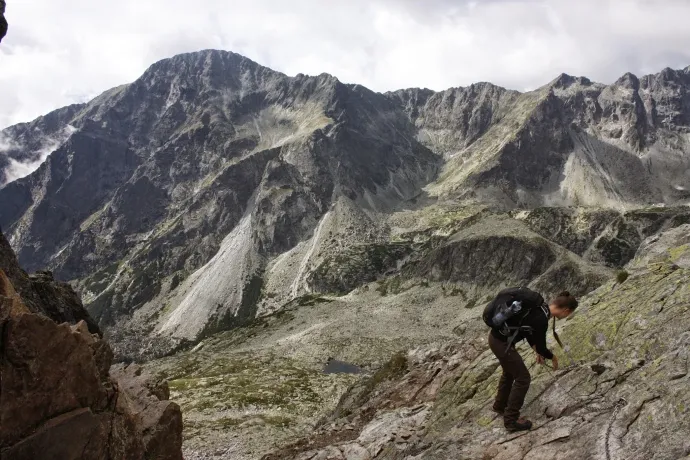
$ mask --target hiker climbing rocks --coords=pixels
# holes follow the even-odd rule
[[[517,342],[526,339],[537,354],[537,362],[541,364],[551,359],[554,371],[558,369],[558,358],[546,347],[546,336],[549,318],[554,317],[554,334],[557,341],[561,344],[555,332],[555,318],[562,319],[568,317],[578,306],[577,300],[567,292],[561,293],[547,305],[540,294],[527,288],[508,288],[498,293],[495,299],[486,306],[483,315],[484,322],[491,327],[488,341],[492,351],[498,359],[503,371],[499,381],[497,395],[492,409],[503,416],[506,429],[511,432],[531,429],[532,425],[530,421],[520,417],[520,411],[531,382],[531,376],[521,356],[515,348]]]

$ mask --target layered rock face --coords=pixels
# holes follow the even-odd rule
[[[666,69],[658,74],[638,78],[628,73],[612,85],[597,84],[586,79],[563,75],[537,91],[521,94],[484,83],[438,93],[416,90],[399,91],[389,95],[402,105],[417,127],[420,140],[434,151],[442,153],[449,159],[439,180],[432,190],[443,196],[461,196],[478,200],[497,202],[505,206],[574,205],[615,207],[647,203],[688,203],[688,118],[687,109],[690,68],[677,71]]]
[[[423,235],[401,234],[391,216],[405,210],[424,212],[443,202],[509,211],[556,205],[605,208],[583,235],[577,210],[552,218],[570,222],[562,234],[540,221],[539,212],[522,217],[531,230],[571,252],[542,242],[521,253],[552,257],[513,278],[529,284],[541,276],[543,288],[555,289],[554,276],[562,273],[578,287],[593,287],[595,270],[581,270],[581,263],[620,267],[628,262],[643,239],[669,226],[683,223],[672,216],[658,226],[651,219],[625,211],[658,203],[683,205],[689,201],[688,93],[690,70],[669,70],[639,79],[629,74],[608,86],[564,75],[536,91],[522,94],[485,83],[439,92],[411,89],[380,95],[358,85],[345,85],[330,75],[287,77],[230,52],[206,51],[178,56],[153,64],[138,81],[110,90],[87,104],[66,107],[38,119],[2,131],[6,151],[0,152],[0,167],[3,183],[15,177],[12,165],[38,162],[52,152],[36,172],[0,187],[0,221],[23,266],[31,270],[46,269],[75,286],[120,356],[158,356],[221,330],[232,328],[275,310],[306,293],[344,293],[391,274],[449,282],[469,277],[427,265],[445,247],[458,254],[479,250],[487,253],[511,242],[500,238],[477,245],[446,241],[458,228],[434,229]],[[403,267],[413,261],[430,269],[426,271]],[[494,289],[497,284],[486,282],[483,289]]]
[[[87,321],[93,325],[75,293],[68,286],[52,282],[47,275],[41,275],[39,280],[29,278],[16,266],[14,257],[0,237],[0,328],[2,335],[0,346],[0,457],[21,460],[48,458],[71,459],[181,459],[181,443],[182,421],[179,407],[167,398],[166,383],[156,383],[151,377],[141,376],[141,369],[131,366],[125,372],[109,373],[113,354],[108,344],[97,334],[90,331]],[[22,286],[22,296],[15,286]]]

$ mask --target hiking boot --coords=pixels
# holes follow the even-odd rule
[[[494,405],[493,407],[492,405],[492,411],[496,413],[501,416],[504,416],[504,409],[502,408],[498,408]]]
[[[532,422],[528,420],[520,417],[517,421],[513,422],[509,422],[505,423],[505,427],[509,433],[520,431],[530,430],[532,426]]]

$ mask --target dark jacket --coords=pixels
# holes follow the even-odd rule
[[[547,359],[553,359],[553,353],[546,347],[546,336],[548,329],[548,322],[550,318],[550,312],[548,307],[544,302],[542,296],[535,292],[525,288],[509,288],[499,293],[493,302],[504,302],[509,299],[522,301],[524,306],[529,305],[530,311],[523,317],[519,319],[515,318],[511,318],[508,322],[508,326],[528,326],[532,329],[531,333],[524,331],[519,331],[514,340],[512,346],[525,338],[531,346],[536,346],[536,351],[542,356]],[[491,331],[492,336],[504,342],[508,342],[508,337],[502,334],[499,329],[493,328]]]
[[[553,359],[553,353],[546,347],[546,336],[548,329],[548,321],[550,317],[550,313],[548,307],[544,306],[540,306],[531,310],[525,317],[521,324],[523,326],[529,326],[533,329],[531,334],[520,330],[513,342],[513,346],[521,340],[526,339],[530,346],[536,346],[536,351],[542,356],[547,359]],[[506,343],[508,338],[500,333],[498,329],[492,329],[491,334],[498,339]]]

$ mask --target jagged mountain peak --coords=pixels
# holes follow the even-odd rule
[[[339,79],[335,76],[325,72],[323,72],[317,75],[312,75],[301,73],[299,73],[293,78],[298,79],[311,79],[315,78],[321,81],[326,81],[334,83],[340,83]],[[351,86],[358,86],[356,83]]]
[[[282,73],[269,69],[242,55],[228,51],[210,49],[177,55],[171,58],[161,60],[150,66],[136,82],[151,85],[161,79],[168,81],[173,80],[188,82],[196,81],[213,88],[220,87],[239,87],[251,83],[253,79],[258,79],[274,77],[286,77]]]
[[[657,75],[661,78],[668,80],[670,80],[677,76],[680,72],[680,71],[673,69],[669,67],[666,67],[660,71]]]
[[[639,90],[640,82],[637,76],[629,72],[627,72],[615,82],[615,85],[622,86],[631,89],[635,90]]]
[[[679,69],[677,70],[668,67],[655,74],[650,74],[640,78],[641,83],[643,88],[657,89],[662,87],[675,86],[684,86],[690,84],[689,73],[687,69]]]
[[[644,238],[688,221],[687,209],[648,206],[689,202],[690,163],[687,72],[665,72],[640,79],[628,74],[609,86],[564,74],[535,91],[518,92],[485,82],[440,91],[412,88],[382,94],[357,84],[344,84],[330,74],[285,76],[234,53],[206,49],[154,63],[137,81],[110,90],[87,104],[62,110],[34,122],[3,131],[19,140],[16,152],[44,149],[46,135],[65,132],[43,165],[32,174],[0,189],[0,220],[25,267],[52,270],[57,278],[69,279],[82,294],[89,312],[114,344],[118,357],[139,359],[163,355],[194,342],[204,341],[184,356],[190,363],[170,361],[174,378],[186,380],[176,388],[176,397],[206,388],[203,399],[236,392],[223,361],[238,348],[252,356],[257,351],[291,359],[303,350],[311,370],[298,379],[317,377],[319,353],[365,364],[403,348],[473,332],[456,328],[461,318],[471,330],[478,322],[477,306],[507,283],[532,286],[548,295],[566,287],[578,295],[590,291],[630,261]],[[672,252],[654,251],[654,258],[676,257],[688,231],[682,227],[664,240],[673,240]],[[293,382],[263,368],[259,375],[240,373],[253,384],[265,378]],[[215,402],[195,404],[218,423]],[[413,393],[424,398],[444,386],[439,382]],[[453,362],[489,363],[478,355],[452,358]],[[224,434],[242,425],[232,420],[221,428]],[[612,285],[604,291],[625,294],[626,286]],[[199,364],[213,371],[212,380],[204,380]],[[441,455],[437,458],[479,457],[473,454]],[[203,426],[188,439],[206,438]],[[447,420],[455,426],[460,418],[456,411]],[[303,395],[309,390],[301,383],[293,388]],[[275,380],[263,395],[275,392]],[[480,388],[477,403],[487,401]],[[624,213],[626,206],[644,209]]]
[[[173,66],[185,64],[205,67],[209,62],[222,61],[237,67],[244,65],[256,67],[265,67],[246,56],[229,50],[209,49],[204,49],[196,51],[178,54],[171,57],[162,59],[152,64],[149,69],[154,71],[158,68],[169,65]]]
[[[30,268],[52,266],[59,277],[90,280],[81,285],[94,316],[104,324],[111,324],[148,305],[151,313],[160,310],[158,302],[171,302],[180,308],[157,319],[157,333],[187,340],[248,319],[255,314],[262,273],[273,256],[294,250],[309,237],[335,201],[345,197],[370,211],[384,210],[416,195],[435,175],[440,159],[415,139],[410,121],[389,98],[359,85],[344,85],[332,75],[287,77],[234,53],[209,50],[174,57],[154,64],[136,82],[108,91],[85,106],[70,121],[78,129],[73,138],[56,149],[39,171],[0,190],[0,222],[6,227],[23,263]],[[291,271],[295,288],[285,292],[299,292],[307,271]],[[122,326],[123,342],[138,334]],[[95,280],[109,278],[108,287]],[[225,250],[234,253],[230,258],[221,255]],[[198,320],[184,321],[191,314]]]
[[[546,85],[547,88],[560,89],[566,89],[574,85],[578,87],[588,87],[594,84],[592,81],[586,77],[576,77],[562,72],[559,76]]]

